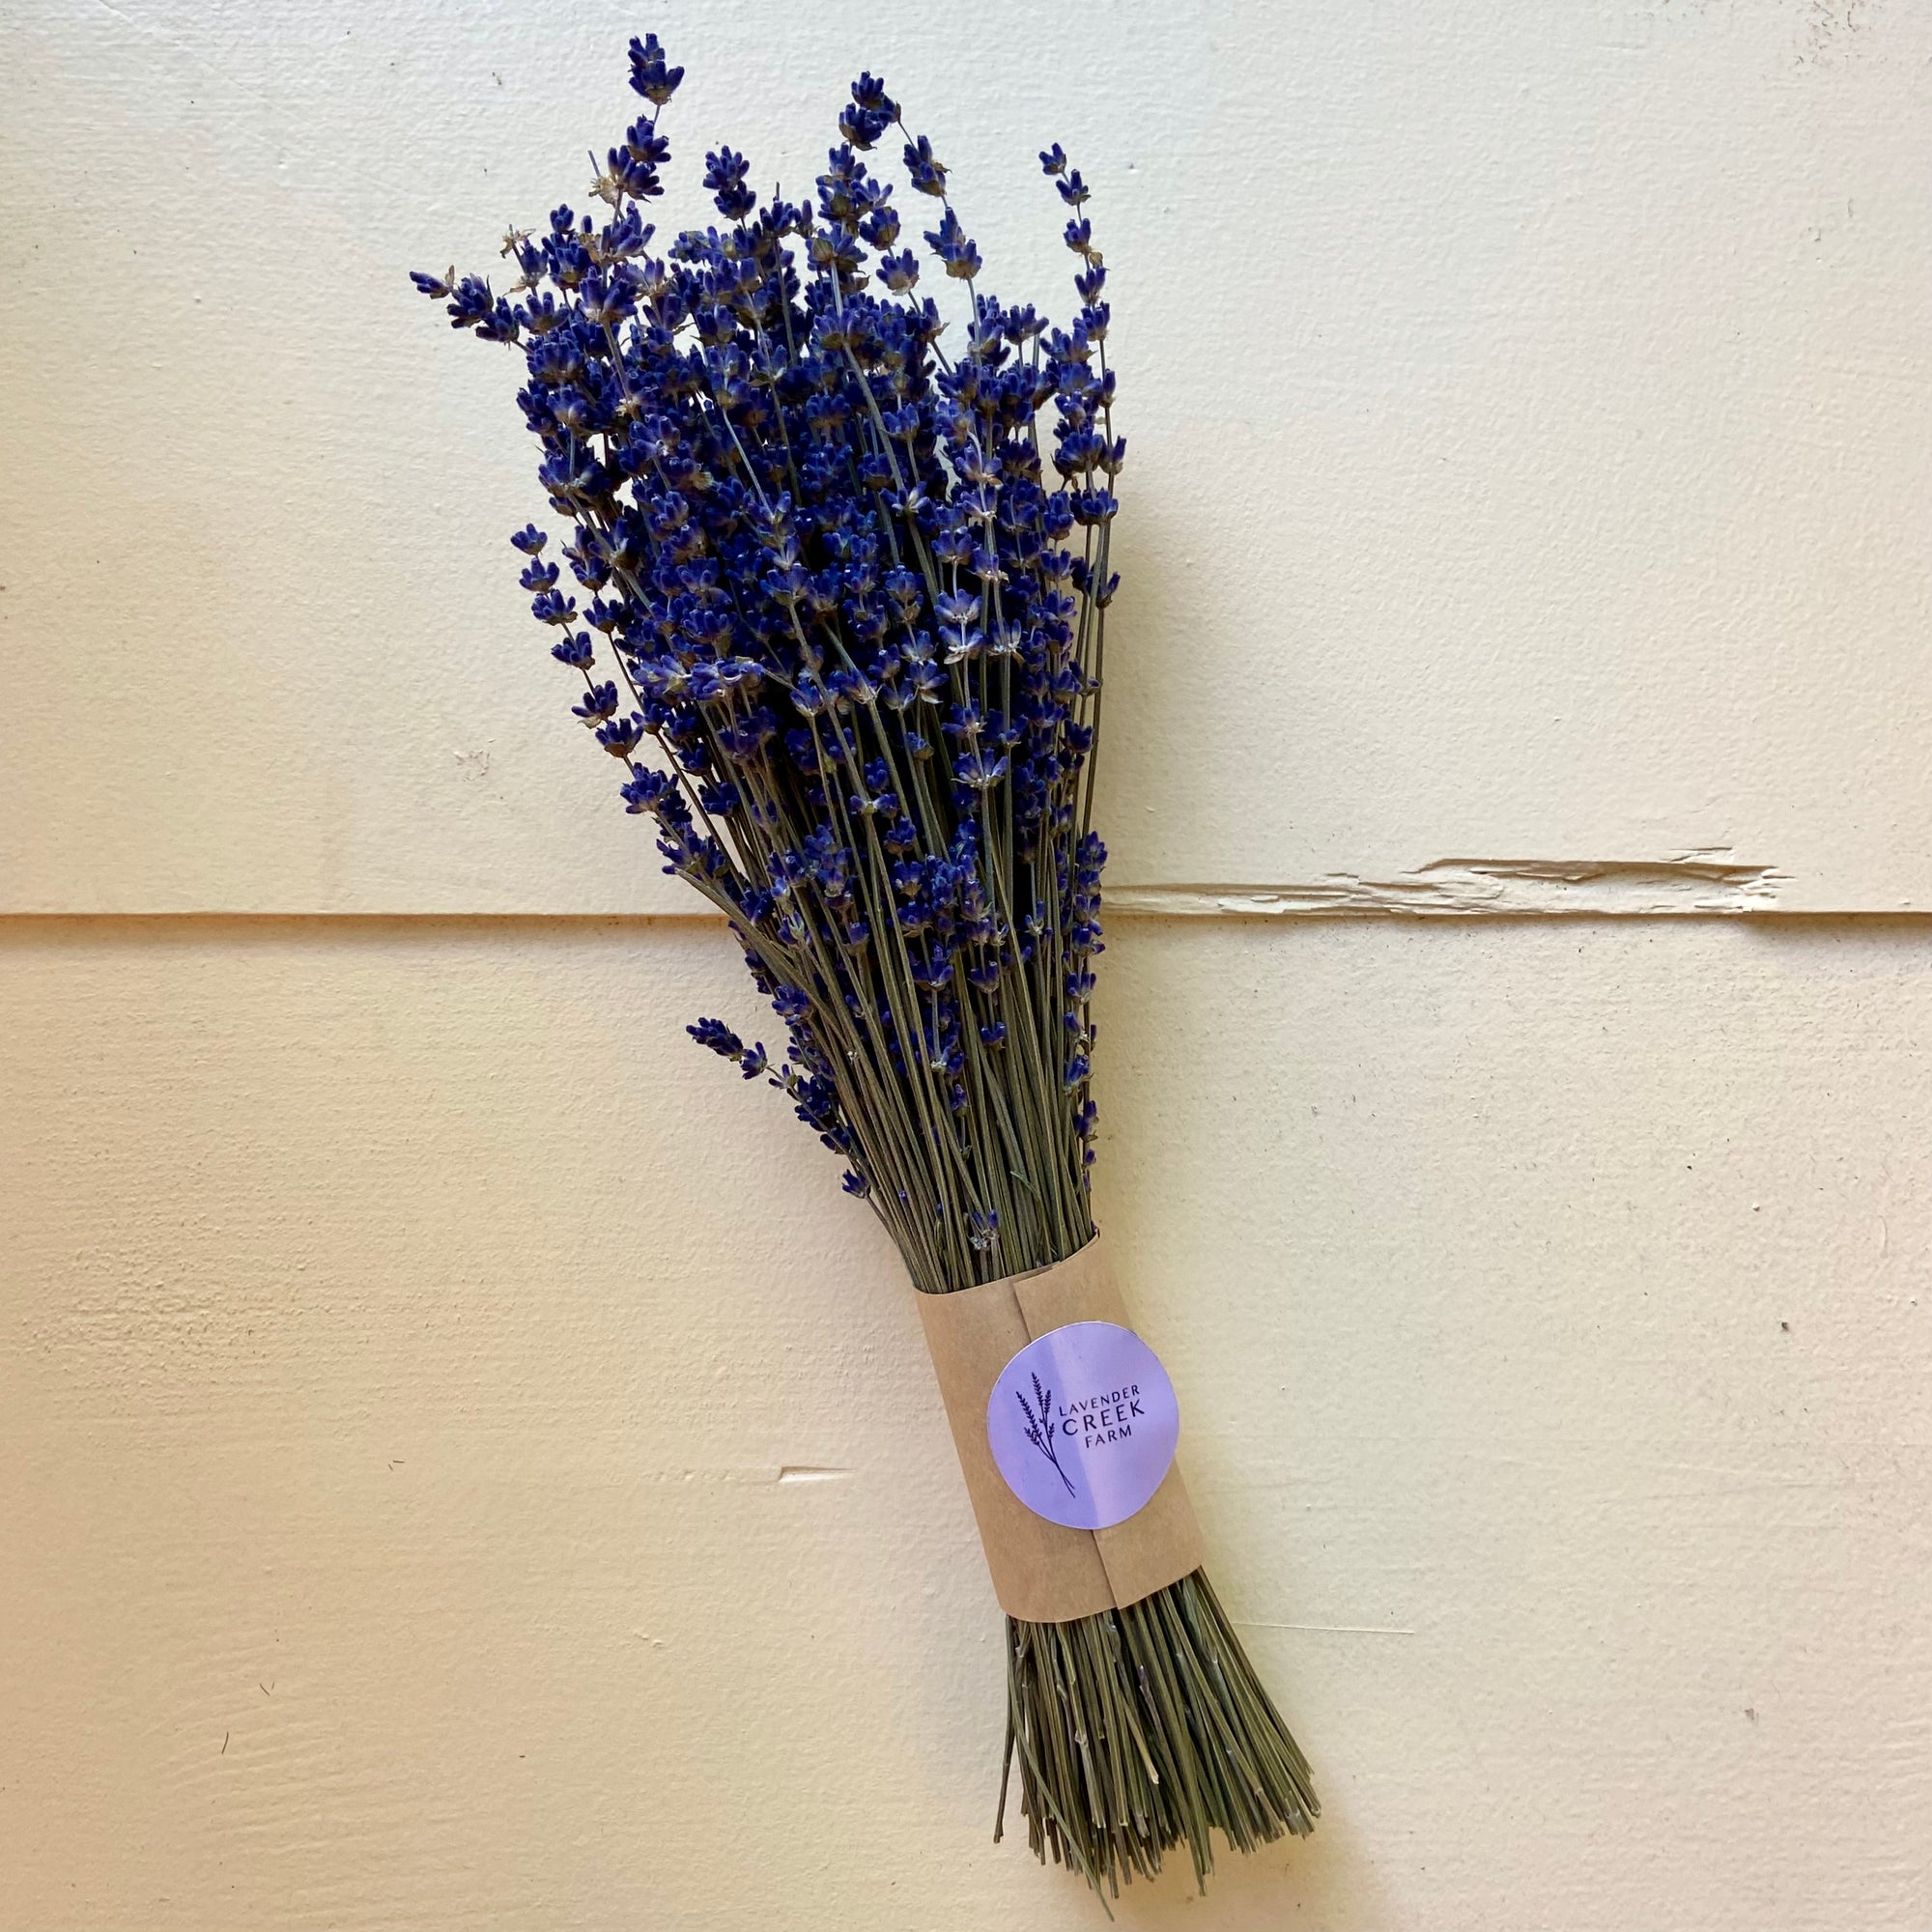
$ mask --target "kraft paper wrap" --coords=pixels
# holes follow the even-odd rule
[[[1205,1564],[1205,1548],[1178,1466],[1172,1466],[1151,1499],[1130,1519],[1101,1531],[1067,1528],[1036,1515],[1008,1488],[987,1440],[986,1404],[1005,1364],[1031,1341],[1068,1323],[1096,1320],[1131,1326],[1098,1237],[1073,1256],[1044,1268],[951,1293],[917,1295],[924,1332],[998,1599],[1009,1615],[1033,1622],[1061,1622],[1137,1602]]]

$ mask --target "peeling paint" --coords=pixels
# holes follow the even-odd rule
[[[1445,859],[1383,879],[1335,872],[1310,883],[1286,885],[1210,884],[1117,887],[1104,892],[1104,904],[1116,915],[1258,918],[1625,916],[1734,916],[1776,912],[1782,874],[1776,867],[1732,863],[1720,849],[1689,852],[1662,860]]]

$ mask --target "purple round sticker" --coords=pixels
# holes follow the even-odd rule
[[[1064,1526],[1090,1529],[1107,1528],[1134,1515],[1151,1499],[1173,1463],[1179,1436],[1178,1406],[1171,1381],[1152,1350],[1130,1329],[1106,1321],[1080,1321],[1052,1330],[1019,1350],[1001,1371],[988,1399],[988,1444],[1003,1477],[1021,1502],[1036,1514]]]

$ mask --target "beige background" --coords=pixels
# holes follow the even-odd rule
[[[1078,1885],[988,1839],[1000,1719],[998,1619],[895,1260],[774,1096],[725,1078],[680,1032],[700,1011],[755,1020],[723,930],[680,911],[567,714],[499,541],[536,506],[504,358],[453,339],[400,271],[489,258],[504,219],[547,210],[623,124],[622,41],[656,24],[692,71],[673,122],[685,159],[725,137],[802,186],[850,73],[880,65],[945,154],[1002,288],[1056,292],[1064,260],[1030,154],[1057,133],[1094,181],[1122,326],[1131,449],[1105,818],[1116,848],[1102,1000],[1100,1204],[1131,1303],[1181,1389],[1189,1476],[1227,1599],[1315,1762],[1327,1811],[1313,1842],[1228,1863],[1205,1905],[1177,1877],[1122,1905],[1126,1925],[1701,1932],[1932,1927],[1932,904],[1926,513],[1932,509],[1932,14],[1893,0],[1581,0],[1575,6],[1099,6],[950,14],[862,7],[15,2],[0,21],[0,176],[9,212],[0,630],[0,1926],[39,1932],[1038,1927],[1103,1923]]]

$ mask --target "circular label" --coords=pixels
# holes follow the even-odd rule
[[[1134,1515],[1151,1499],[1173,1463],[1179,1436],[1178,1406],[1171,1381],[1152,1350],[1130,1328],[1095,1321],[1071,1323],[1048,1332],[1018,1351],[1000,1373],[988,1400],[987,1427],[990,1451],[1007,1484],[1028,1509],[1053,1522],[1075,1528],[1109,1528]]]

